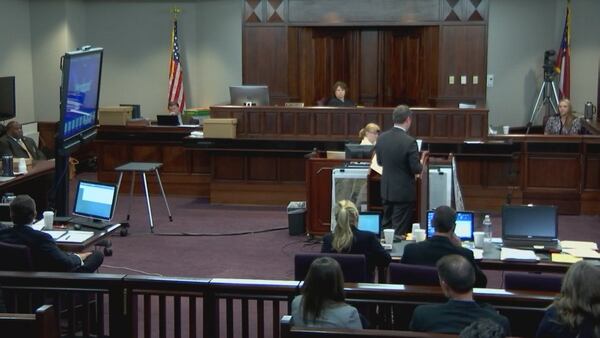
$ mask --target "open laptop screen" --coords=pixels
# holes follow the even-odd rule
[[[73,214],[93,219],[109,221],[113,216],[116,199],[118,193],[116,185],[98,182],[80,180],[77,186],[75,201],[74,205]]]
[[[549,206],[537,205],[533,206],[521,205],[504,205],[502,208],[502,235],[503,239],[545,239],[552,240],[558,238],[557,227],[557,208],[554,206]]]
[[[462,240],[473,240],[474,222],[474,216],[473,212],[463,211],[457,211],[456,216],[456,221],[455,234]],[[435,232],[435,228],[432,222],[434,215],[434,211],[427,211],[427,238],[432,237]]]
[[[360,230],[369,232],[374,233],[379,238],[381,231],[381,222],[380,217],[381,217],[380,213],[374,212],[360,212],[359,215],[359,219],[357,228]]]

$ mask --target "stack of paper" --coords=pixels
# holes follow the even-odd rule
[[[94,235],[94,232],[90,231],[83,231],[69,230],[67,233],[58,239],[59,242],[76,243],[82,243]]]
[[[533,250],[525,250],[515,249],[503,247],[501,250],[501,260],[508,260],[531,261],[538,261],[539,259],[535,254]]]
[[[568,263],[570,264],[582,260],[582,258],[572,256],[572,255],[560,253],[552,253],[551,258],[552,262],[559,263]]]
[[[600,254],[597,252],[598,248],[597,244],[595,242],[577,241],[561,241],[561,246],[563,252],[571,255],[576,257],[585,258],[600,259]]]
[[[68,231],[60,230],[45,230],[47,231],[42,231],[52,236],[53,239],[56,240],[65,234]]]

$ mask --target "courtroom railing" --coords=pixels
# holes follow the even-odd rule
[[[54,305],[60,315],[63,336],[140,337],[279,337],[279,321],[282,315],[288,314],[291,299],[299,293],[300,282],[289,281],[232,279],[207,279],[121,275],[51,273],[0,272],[0,282],[11,311],[29,313],[41,302]],[[373,328],[385,330],[406,330],[414,307],[420,304],[446,302],[441,288],[384,284],[362,284],[346,284],[346,300],[360,309],[369,309],[368,318]],[[492,305],[509,318],[513,330],[512,334],[518,336],[533,336],[546,307],[553,301],[554,294],[545,292],[511,292],[495,289],[475,289],[475,299]]]

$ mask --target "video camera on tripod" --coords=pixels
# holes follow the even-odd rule
[[[546,50],[544,53],[544,61],[543,65],[544,75],[544,80],[541,87],[535,104],[532,111],[530,119],[527,125],[526,134],[528,134],[535,120],[536,116],[542,108],[546,108],[545,116],[547,117],[553,114],[558,114],[558,93],[553,81],[556,74],[555,68],[556,58],[555,59],[556,51],[554,50]]]
[[[556,58],[554,57],[556,54],[555,50],[546,50],[544,53],[544,62],[543,66],[544,72],[544,77],[545,81],[552,81],[555,75],[556,75],[555,68]]]

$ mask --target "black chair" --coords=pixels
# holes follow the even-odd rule
[[[0,242],[0,271],[33,271],[33,266],[30,249],[24,245],[12,244]]]
[[[517,272],[506,272],[504,275],[504,285],[506,290],[518,290],[541,291],[560,292],[562,283],[562,275],[556,274],[523,273]]]
[[[42,338],[58,338],[60,335],[58,323],[54,309],[52,305],[43,305],[35,311],[35,314],[0,313],[0,330],[2,337]]]
[[[434,286],[439,286],[439,280],[437,270],[435,267],[418,265],[413,265],[398,263],[391,263],[389,266],[389,282],[393,284],[415,285]]]
[[[333,258],[339,263],[343,273],[345,282],[373,282],[368,280],[367,273],[366,259],[365,255],[351,254],[312,253],[301,253],[295,255],[295,280],[300,281],[304,280],[311,264],[316,258],[325,257],[325,256]]]

